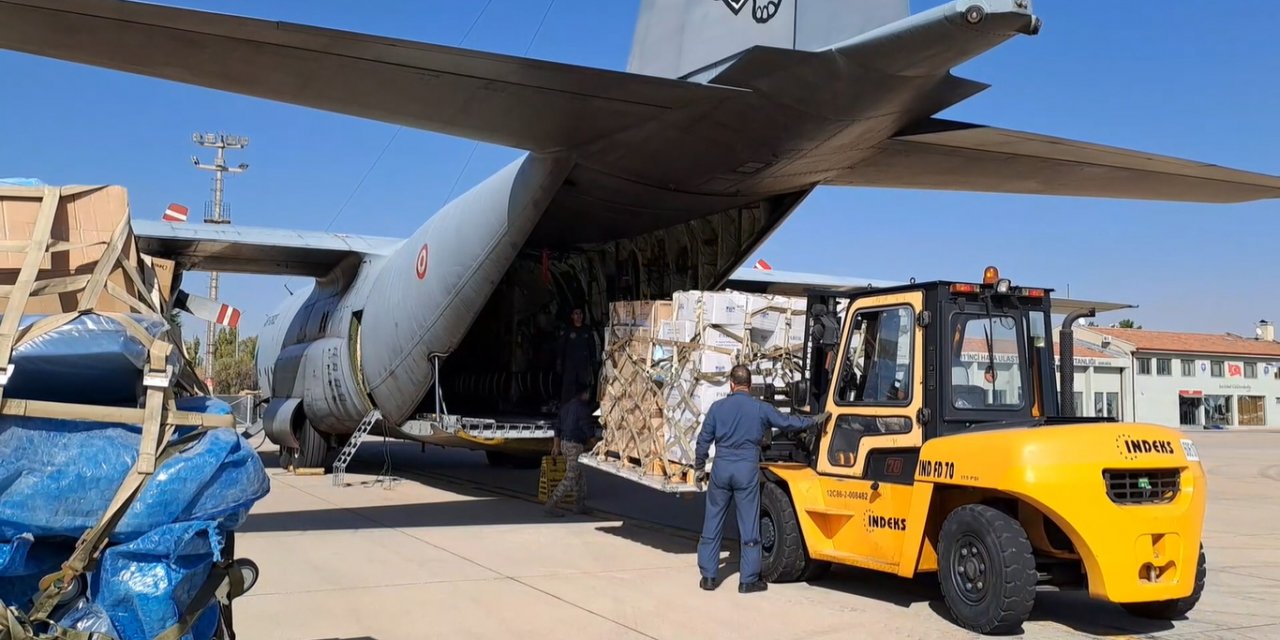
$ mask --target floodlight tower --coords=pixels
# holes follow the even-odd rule
[[[215,172],[214,177],[213,202],[211,207],[206,209],[204,223],[223,224],[231,222],[225,214],[223,197],[224,173],[243,173],[250,165],[242,163],[235,167],[228,167],[225,162],[225,150],[230,149],[244,149],[249,143],[248,137],[223,134],[205,133],[194,133],[192,137],[193,142],[204,147],[214,148],[216,152],[213,164],[202,164],[197,156],[192,156],[193,164],[199,169]],[[206,340],[205,373],[206,380],[212,392],[215,327],[215,323],[210,320],[207,324]],[[218,301],[218,272],[210,272],[209,298],[214,301]]]

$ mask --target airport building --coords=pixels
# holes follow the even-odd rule
[[[1075,366],[1074,399],[1077,415],[1148,423],[1191,429],[1218,426],[1237,429],[1280,427],[1280,343],[1275,341],[1274,327],[1263,322],[1254,338],[1228,334],[1206,334],[1079,326],[1075,328],[1074,362]],[[953,379],[969,383],[982,380],[993,354],[996,362],[988,400],[995,404],[1021,404],[1023,395],[1017,370],[1021,365],[1014,341],[996,340],[989,351],[985,341],[966,339],[962,357],[953,367]],[[1055,361],[1060,372],[1060,353]]]
[[[1076,327],[1076,399],[1080,415],[1107,415],[1121,419],[1194,429],[1217,425],[1229,428],[1280,427],[1280,344],[1275,341],[1274,325],[1260,323],[1256,337],[1221,334],[1185,333],[1102,327]],[[1093,363],[1082,371],[1080,365]]]

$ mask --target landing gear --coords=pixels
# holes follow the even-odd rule
[[[1181,599],[1141,603],[1132,603],[1122,605],[1125,610],[1132,615],[1144,618],[1160,620],[1176,620],[1185,617],[1197,604],[1201,596],[1204,586],[1207,572],[1205,554],[1202,544],[1199,551],[1198,563],[1193,592],[1190,596]]]
[[[989,506],[973,504],[958,508],[948,516],[942,525],[939,548],[939,580],[944,599],[955,620],[964,628],[982,634],[1005,634],[1017,631],[1029,616],[1033,606],[1038,577],[1032,548],[1024,530],[1015,519]]]
[[[300,468],[312,468],[324,466],[330,450],[329,442],[325,436],[314,429],[310,423],[304,419],[301,423],[299,431],[295,436],[299,443],[298,449],[292,452],[292,458],[293,466]]]
[[[764,482],[761,489],[760,531],[762,550],[761,577],[764,581],[776,583],[817,580],[830,570],[830,563],[811,559],[808,555],[794,506],[784,490],[774,482]]]

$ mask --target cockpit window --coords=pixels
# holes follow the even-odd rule
[[[953,406],[958,409],[1020,409],[1024,403],[1023,381],[1024,377],[1016,320],[1012,316],[962,313],[953,316],[951,328],[951,394]]]

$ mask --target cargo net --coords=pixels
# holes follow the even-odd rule
[[[591,451],[595,458],[628,474],[663,484],[693,484],[696,441],[707,411],[714,402],[729,395],[729,370],[739,363],[747,366],[753,374],[753,394],[782,408],[789,403],[791,383],[802,377],[805,322],[805,299],[729,292],[677,292],[671,301],[629,301],[612,303],[605,343],[605,360],[601,377],[600,410],[603,438]]]
[[[11,187],[0,184],[0,310],[0,454],[6,475],[21,482],[0,483],[0,640],[202,639],[226,634],[229,601],[241,594],[254,567],[225,558],[249,505],[266,494],[269,481],[256,455],[241,442],[228,407],[211,397],[181,348],[181,333],[168,322],[172,282],[156,275],[157,262],[137,251],[122,187]]]

